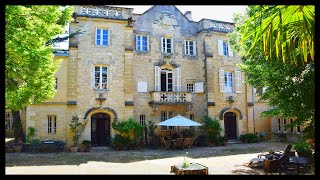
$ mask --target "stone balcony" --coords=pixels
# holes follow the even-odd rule
[[[185,104],[190,104],[192,99],[191,97],[191,93],[185,92],[151,92],[151,103],[156,104],[174,104],[178,103]]]

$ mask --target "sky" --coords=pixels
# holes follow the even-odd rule
[[[247,6],[241,5],[237,6],[225,5],[208,5],[204,6],[196,5],[189,6],[185,5],[176,6],[183,14],[187,11],[191,11],[193,21],[199,21],[204,18],[218,20],[220,21],[233,22],[233,14],[236,12],[241,12],[241,13],[245,12],[245,10]],[[114,6],[121,7],[134,8],[133,13],[141,14],[153,6],[150,5],[146,6],[122,5],[116,6],[118,5],[112,5]]]

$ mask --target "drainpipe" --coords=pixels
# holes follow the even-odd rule
[[[253,107],[252,105],[253,111],[252,115],[253,113],[253,130],[254,132],[253,133],[255,134],[255,120],[254,109],[255,111],[254,104],[254,88],[252,85],[252,99]]]
[[[208,87],[207,80],[208,82],[207,77],[207,59],[206,50],[205,39],[203,40],[203,44],[204,60],[204,68],[203,66],[204,72],[205,85],[204,88],[205,92],[206,104],[206,115],[208,115]]]

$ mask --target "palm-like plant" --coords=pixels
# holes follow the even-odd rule
[[[253,42],[248,52],[249,56],[254,54],[254,47],[259,46],[263,49],[266,59],[270,61],[273,59],[282,59],[283,63],[290,62],[288,63],[300,64],[300,63],[305,65],[310,62],[314,62],[314,48],[315,26],[315,6],[300,5],[300,6],[295,5],[293,6],[267,6],[259,13],[257,13],[249,18],[246,22],[246,29],[242,39],[244,41],[249,38],[253,40]],[[271,13],[271,15],[265,18],[261,17],[266,13]],[[254,30],[250,31],[253,23],[255,27]]]

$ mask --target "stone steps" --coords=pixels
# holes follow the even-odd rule
[[[93,152],[104,151],[112,149],[110,146],[99,146],[97,147],[91,147],[91,151]]]
[[[228,140],[228,144],[241,144],[242,142],[236,139],[231,139],[233,140]]]

